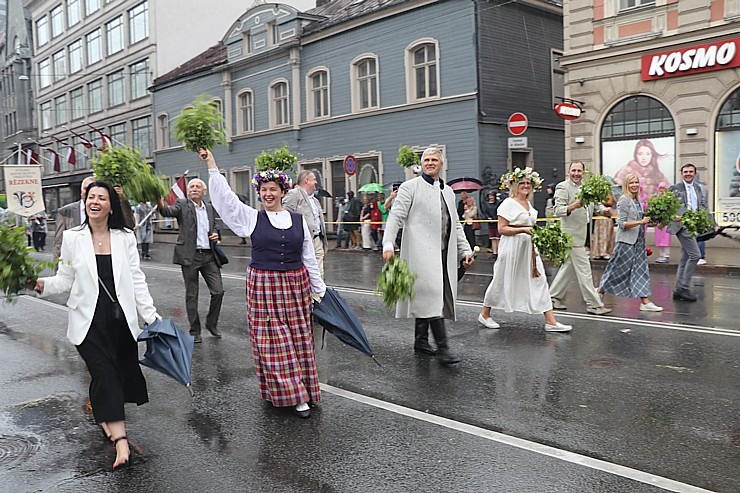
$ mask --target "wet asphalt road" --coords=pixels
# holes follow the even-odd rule
[[[110,472],[114,451],[83,412],[89,380],[84,364],[65,337],[66,317],[62,296],[46,302],[24,296],[15,304],[0,307],[0,491],[110,492],[125,491],[454,491],[575,492],[740,491],[740,436],[737,295],[740,288],[737,277],[697,276],[700,304],[674,303],[670,298],[672,272],[653,272],[654,301],[667,309],[661,314],[640,314],[636,300],[606,299],[616,310],[608,317],[588,316],[575,286],[566,301],[571,310],[557,315],[576,327],[571,335],[543,333],[541,316],[493,312],[503,329],[483,330],[475,322],[491,266],[482,261],[462,282],[459,320],[448,325],[452,348],[465,358],[452,368],[411,352],[412,322],[395,319],[370,290],[381,263],[377,255],[332,251],[327,262],[327,283],[338,287],[360,317],[382,368],[327,333],[322,350],[320,329],[317,334],[319,372],[323,387],[322,402],[307,422],[259,400],[246,329],[243,274],[247,250],[227,248],[232,261],[224,270],[225,298],[220,325],[225,338],[218,340],[204,334],[204,343],[196,346],[192,375],[195,398],[164,377],[145,368],[151,403],[141,407],[127,407],[128,436],[144,449],[128,471]],[[154,256],[164,261],[143,264],[159,312],[187,328],[180,269],[170,264],[171,246],[155,244]],[[201,313],[207,305],[207,290],[201,285]]]

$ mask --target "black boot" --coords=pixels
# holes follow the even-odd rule
[[[436,355],[436,352],[428,341],[429,319],[415,318],[415,333],[414,352],[431,355]]]
[[[448,346],[444,319],[440,317],[440,318],[431,319],[429,322],[437,347],[436,357],[440,363],[447,365],[457,363],[461,361],[460,357],[450,352]]]

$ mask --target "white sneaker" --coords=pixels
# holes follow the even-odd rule
[[[650,303],[640,305],[640,311],[655,312],[659,312],[663,311],[663,307],[660,307],[656,305],[652,302],[648,302]]]
[[[697,263],[697,265],[704,265],[706,264],[706,260],[704,259],[699,259]]]
[[[494,321],[491,317],[485,318],[484,318],[482,314],[479,314],[478,321],[487,328],[492,329],[496,329],[500,328],[500,325]]]
[[[557,323],[555,325],[545,324],[545,331],[548,332],[569,332],[573,329],[571,325],[566,325],[559,322],[555,322]]]

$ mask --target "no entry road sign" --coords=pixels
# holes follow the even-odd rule
[[[508,120],[507,124],[509,132],[513,135],[518,136],[522,134],[527,130],[528,126],[528,119],[523,113],[517,112],[511,115]]]

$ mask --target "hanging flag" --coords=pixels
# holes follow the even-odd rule
[[[59,155],[57,152],[51,149],[47,148],[46,150],[54,155],[53,162],[53,168],[54,172],[59,172],[61,168],[60,164]]]
[[[172,187],[170,193],[164,198],[168,205],[173,205],[178,198],[186,198],[187,184],[186,173],[182,175]]]
[[[84,146],[87,149],[91,149],[95,146],[94,145],[91,141],[84,137],[83,135],[79,134],[72,130],[70,130],[71,133],[77,137]]]
[[[69,165],[75,166],[77,162],[76,158],[76,154],[74,149],[71,145],[67,148],[67,152],[66,159]]]
[[[112,146],[112,142],[111,137],[107,135],[101,130],[88,123],[84,123],[86,125],[99,134],[102,140],[102,145],[100,149],[103,152],[107,152],[110,147]]]
[[[24,153],[26,157],[26,164],[29,165],[40,164],[40,159],[38,153],[33,150],[29,148],[23,150]]]

